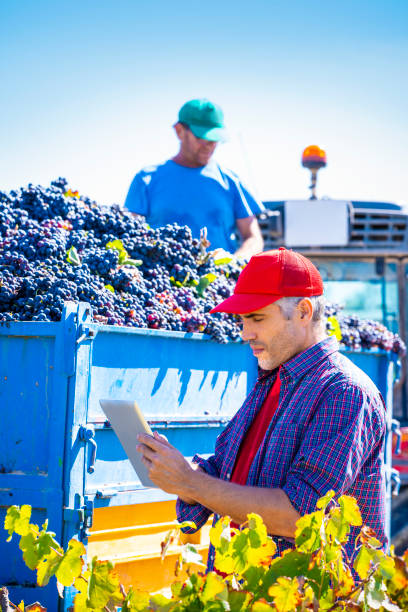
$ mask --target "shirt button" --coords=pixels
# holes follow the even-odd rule
[[[232,476],[231,475],[230,473],[226,473],[228,474],[226,475],[228,479]]]

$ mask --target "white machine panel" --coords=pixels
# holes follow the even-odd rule
[[[344,246],[348,244],[349,238],[349,211],[350,203],[346,201],[326,199],[328,200],[294,200],[285,202],[285,244],[290,247],[319,246]]]

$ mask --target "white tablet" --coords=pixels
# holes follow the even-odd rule
[[[141,433],[152,435],[152,432],[149,426],[135,401],[101,399],[100,404],[103,411],[107,417],[132,465],[138,476],[143,486],[154,488],[158,487],[149,479],[147,467],[142,463],[142,455],[135,449],[138,443],[137,435]]]

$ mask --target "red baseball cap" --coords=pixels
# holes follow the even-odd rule
[[[240,274],[232,295],[210,311],[211,313],[220,312],[243,314],[258,310],[284,297],[294,296],[299,297],[309,297],[323,295],[323,282],[319,272],[310,260],[299,253],[281,247],[277,249],[268,251],[253,256]]]

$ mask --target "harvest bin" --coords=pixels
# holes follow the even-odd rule
[[[187,456],[211,453],[217,436],[245,398],[256,378],[256,361],[248,347],[240,343],[217,344],[203,335],[99,325],[91,322],[91,312],[87,304],[70,304],[66,306],[61,323],[15,322],[0,326],[1,365],[0,474],[0,517],[2,524],[8,505],[30,504],[33,508],[32,522],[42,524],[47,517],[50,528],[65,546],[70,538],[76,535],[87,544],[89,554],[114,561],[124,583],[155,591],[170,582],[174,564],[171,558],[162,566],[159,559],[160,541],[174,518],[174,497],[156,489],[144,489],[99,407],[99,398],[136,399],[153,428],[162,432]],[[65,600],[59,600],[54,578],[46,588],[37,588],[34,572],[26,568],[16,542],[6,543],[7,533],[0,534],[0,586],[8,586],[12,602],[38,600],[50,610],[67,610],[72,603],[72,592],[67,592]],[[374,380],[386,399],[389,423],[391,428],[394,363],[388,352],[366,351],[346,354]],[[386,456],[390,494],[391,453],[388,442]],[[200,534],[189,536],[200,545]]]

